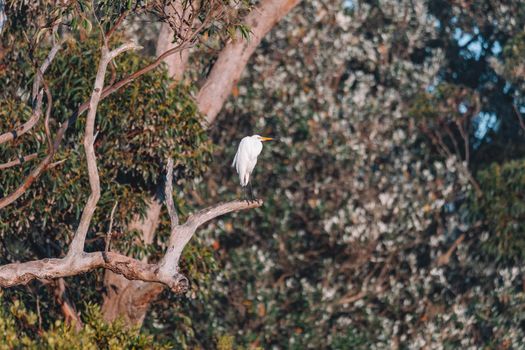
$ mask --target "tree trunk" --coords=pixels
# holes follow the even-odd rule
[[[251,12],[245,20],[252,31],[252,37],[248,41],[240,40],[228,44],[221,52],[208,78],[199,93],[197,99],[197,104],[201,112],[207,116],[208,122],[212,123],[231,91],[233,84],[237,82],[250,57],[262,39],[278,21],[288,13],[301,0],[262,0],[258,8]],[[104,318],[110,322],[121,316],[130,325],[142,325],[149,305],[163,290],[164,285],[129,280],[106,269],[104,282],[107,290],[102,308]],[[159,220],[161,205],[158,201],[152,200],[144,220],[136,219],[130,225],[130,229],[135,228],[143,232],[144,243],[152,243]],[[177,80],[181,79],[187,64],[189,52],[185,50],[179,54],[170,56],[166,61],[170,74]],[[157,44],[157,55],[171,48],[173,33],[169,25],[163,23]]]
[[[257,8],[251,11],[244,20],[251,30],[250,40],[238,40],[228,43],[220,53],[206,81],[197,96],[197,104],[201,113],[205,114],[209,124],[213,123],[227,98],[230,94],[234,85],[238,82],[245,67],[249,59],[266,34],[274,27],[277,22],[281,19],[301,1],[299,0],[262,0]]]
[[[164,61],[166,63],[168,70],[168,75],[176,81],[182,80],[183,76],[189,56],[189,50],[187,49],[176,54],[168,56]],[[172,41],[174,37],[174,33],[170,26],[166,23],[162,23],[157,43],[156,55],[158,56],[172,48],[176,46]]]
[[[106,270],[104,280],[106,291],[102,308],[105,321],[113,321],[119,317],[122,317],[128,325],[141,325],[143,321],[150,303],[161,293],[164,288],[161,284],[138,281],[132,281],[127,279],[121,275]],[[142,220],[137,217],[129,224],[129,230],[137,229],[142,232],[142,237],[145,244],[152,244],[159,221],[162,204],[155,199],[152,199],[147,210],[145,218]]]
[[[163,291],[164,286],[160,284],[140,281],[131,281],[120,275],[114,273],[107,270],[105,277],[105,284],[108,289],[106,292],[102,309],[104,319],[109,322],[113,321],[121,316],[128,326],[142,325],[150,303]]]

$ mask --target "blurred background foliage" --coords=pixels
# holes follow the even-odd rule
[[[255,133],[280,139],[266,145],[254,175],[254,188],[265,203],[262,208],[221,218],[200,232],[185,253],[183,266],[193,285],[185,297],[166,292],[152,305],[136,344],[145,336],[183,348],[270,348],[313,349],[459,347],[516,349],[525,347],[525,278],[524,265],[525,167],[525,68],[525,5],[520,1],[311,0],[303,2],[263,40],[216,122],[204,131],[191,97],[195,92],[194,82],[205,76],[217,55],[216,42],[194,48],[185,80],[175,87],[162,70],[153,71],[104,101],[99,108],[97,146],[104,191],[90,237],[92,249],[102,248],[109,219],[105,215],[118,199],[116,222],[119,248],[136,256],[147,255],[154,259],[162,250],[169,225],[165,212],[154,247],[144,247],[133,232],[126,232],[126,223],[156,193],[165,156],[176,157],[179,173],[176,203],[184,216],[193,209],[242,195],[230,164],[241,137]],[[62,255],[88,193],[81,146],[78,142],[83,123],[80,117],[56,159],[65,161],[48,171],[24,197],[0,214],[2,263]],[[88,95],[97,61],[96,29],[87,35],[88,40],[71,41],[56,59],[47,75],[53,93],[55,130]],[[18,45],[16,29],[4,33],[0,86],[5,86],[0,101],[0,130],[8,130],[29,115],[25,93],[33,73],[31,57],[42,57],[46,51]],[[21,317],[34,328],[34,315],[19,317],[13,306],[40,304],[44,332],[70,334],[60,323],[61,316],[47,285],[34,284],[4,291],[2,322],[10,331],[21,335],[16,341],[39,342],[15,325]],[[95,306],[82,306],[82,301],[101,303],[101,272],[68,278],[68,291],[84,316],[95,315]],[[30,152],[45,153],[44,130],[37,129],[0,151],[5,161]],[[150,61],[152,53],[125,54],[117,60],[117,75],[132,71]],[[7,194],[20,180],[20,167],[0,173],[0,188]],[[127,331],[118,326],[114,326],[107,339]],[[133,32],[142,41],[152,40],[143,33]],[[25,174],[32,168],[29,163],[22,165]],[[89,337],[89,326],[81,337]]]

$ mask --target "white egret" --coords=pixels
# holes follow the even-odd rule
[[[242,139],[240,143],[231,167],[235,167],[239,176],[241,187],[249,189],[250,199],[254,199],[250,181],[250,176],[257,162],[257,158],[261,152],[263,147],[262,142],[273,140],[272,138],[267,137],[263,137],[259,135],[254,135],[250,136],[247,136]]]

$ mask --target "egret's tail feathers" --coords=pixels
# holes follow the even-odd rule
[[[240,176],[240,182],[242,187],[244,187],[248,185],[249,181],[250,174],[246,173],[244,176]]]

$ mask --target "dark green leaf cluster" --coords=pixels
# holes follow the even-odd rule
[[[92,242],[99,245],[106,231],[112,206],[118,201],[115,219],[116,240],[122,239],[127,252],[136,240],[126,232],[126,224],[134,214],[143,211],[146,200],[156,193],[163,182],[164,167],[169,156],[175,161],[177,180],[191,179],[201,175],[210,159],[211,144],[202,127],[200,118],[191,96],[191,86],[170,86],[170,81],[162,69],[148,73],[102,101],[97,112],[95,149],[101,181],[102,195],[91,228]],[[82,142],[85,117],[81,116],[70,128],[62,145],[54,160],[60,163],[53,166],[13,205],[2,211],[0,218],[0,231],[9,248],[3,255],[4,259],[27,259],[31,256],[60,256],[77,224],[89,192],[85,158]],[[89,98],[100,53],[96,38],[80,42],[68,42],[56,58],[46,76],[53,98],[51,130],[56,131],[61,123],[71,117],[79,106]],[[3,98],[0,102],[0,129],[8,131],[28,118],[29,108],[23,96],[28,94],[28,83],[32,77],[32,71],[28,69],[21,72],[19,88],[3,91]],[[47,151],[42,119],[31,132],[0,148],[1,159],[9,160],[34,152],[41,158]],[[4,171],[0,175],[0,187],[5,195],[15,189],[36,163],[37,159]],[[128,53],[117,59],[114,76],[106,79],[116,81],[148,64],[149,60],[137,54]],[[8,61],[9,73],[18,70],[16,63]],[[44,50],[36,55],[40,59],[46,55]],[[14,54],[6,58],[18,58],[22,55]],[[36,252],[27,246],[39,247]]]
[[[129,12],[140,9],[148,5],[152,1],[144,0],[99,0],[95,1],[81,0],[65,2],[50,0],[27,1],[19,0],[6,0],[6,12],[8,20],[7,27],[10,32],[23,30],[28,38],[34,43],[41,41],[45,33],[50,33],[59,25],[63,25],[70,30],[77,31],[83,31],[89,33],[95,28],[102,27],[106,32],[110,29],[120,15],[127,11]]]
[[[483,219],[487,226],[489,235],[483,245],[490,254],[502,260],[514,260],[522,263],[525,256],[525,160],[517,160],[499,164],[495,163],[486,169],[478,172],[477,176],[483,195],[479,198],[472,196],[470,209],[473,216],[478,219]]]
[[[474,91],[463,86],[447,83],[442,83],[431,89],[431,92],[426,92],[418,94],[411,100],[411,104],[407,112],[410,117],[414,118],[420,122],[436,127],[445,122],[450,122],[459,120],[465,117],[475,117],[472,113],[476,111],[478,106],[477,96]]]

